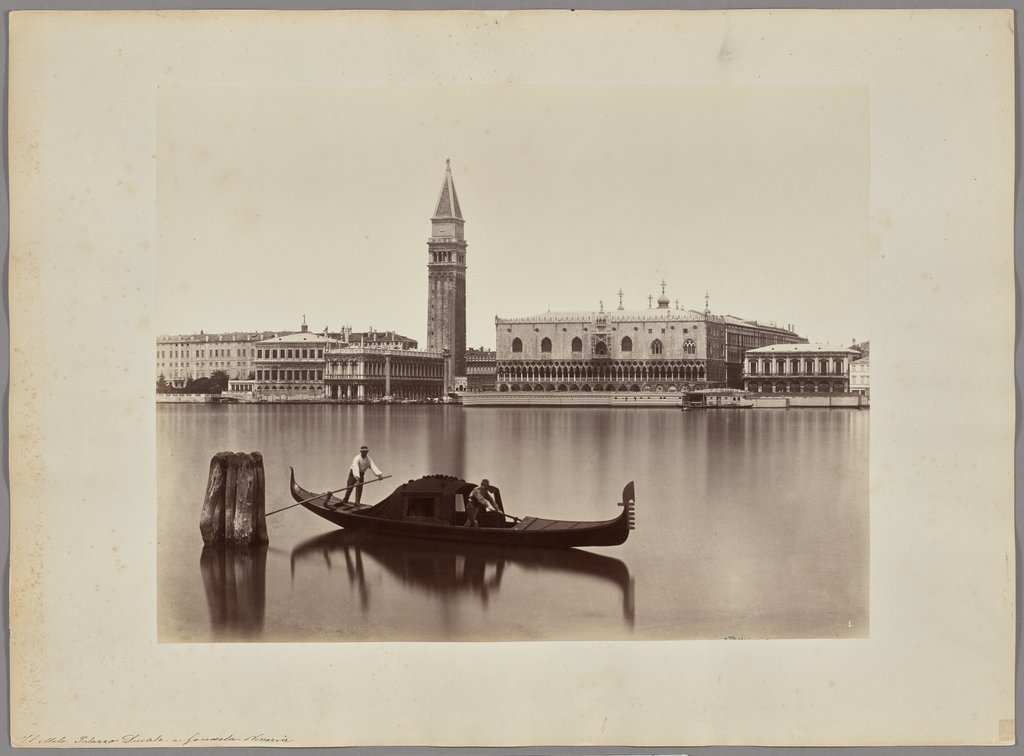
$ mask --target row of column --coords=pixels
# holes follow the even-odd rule
[[[514,363],[498,364],[496,371],[497,383],[560,383],[601,382],[630,383],[700,381],[705,379],[705,366],[702,360],[680,364],[657,364],[635,365],[608,363],[589,363],[562,365],[543,362],[530,364],[524,363]]]
[[[406,380],[397,383],[393,386],[389,383],[378,381],[362,381],[350,383],[329,383],[326,389],[327,398],[342,400],[360,401],[392,397],[398,399],[422,399],[435,398],[441,395],[441,381],[431,382],[424,382],[420,380]]]
[[[831,358],[790,358],[786,359],[747,357],[747,375],[806,375],[810,376],[827,375],[846,375],[847,369],[846,358],[841,357]]]

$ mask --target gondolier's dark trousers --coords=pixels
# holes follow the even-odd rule
[[[360,475],[358,479],[353,475],[351,470],[348,471],[348,477],[346,485],[347,489],[342,500],[347,503],[355,485],[355,503],[358,504],[361,502],[361,497],[364,479],[364,475]]]

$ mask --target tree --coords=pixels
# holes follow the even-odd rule
[[[156,388],[156,393],[161,394],[170,393],[170,387],[166,380],[165,376],[161,373],[157,379]]]
[[[223,370],[216,370],[210,375],[209,381],[210,393],[220,393],[227,390],[230,378],[227,372]]]
[[[186,383],[184,393],[191,394],[203,394],[214,393],[211,379],[206,377],[200,377],[195,379],[189,379]]]

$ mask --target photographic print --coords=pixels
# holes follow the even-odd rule
[[[868,255],[868,103],[866,87],[538,87],[508,86],[168,89],[158,99],[157,399],[160,631],[162,640],[427,641],[863,637],[868,633],[868,387],[851,386],[851,371],[869,364]],[[212,457],[223,452],[259,451],[264,512],[255,512],[254,548],[240,548],[230,523],[244,486],[201,511],[209,526],[200,538],[200,506],[207,491]]]
[[[15,746],[418,746],[999,744],[1013,742],[1014,575],[1013,510],[1013,17],[1004,11],[412,12],[225,12],[13,13],[10,58],[11,287],[11,733]],[[952,351],[988,401],[965,402],[950,388]],[[504,689],[501,717],[492,711],[495,680]]]

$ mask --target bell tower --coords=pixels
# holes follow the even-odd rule
[[[431,235],[428,241],[428,285],[427,350],[442,352],[447,350],[445,375],[449,378],[445,392],[466,385],[465,351],[466,347],[466,242],[464,236],[464,222],[455,189],[449,159],[446,163],[446,173],[431,221]]]

